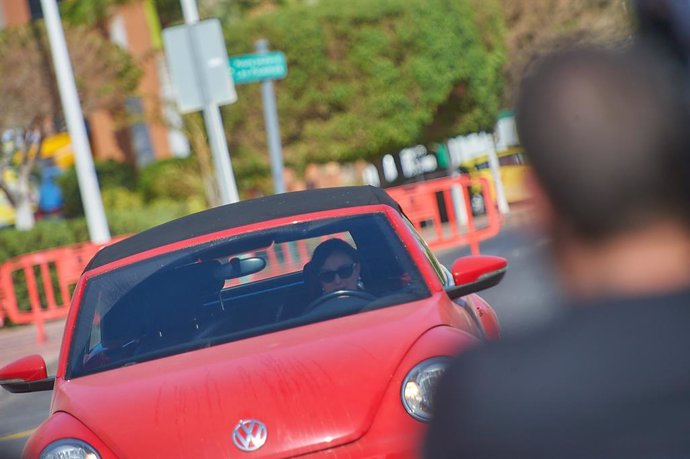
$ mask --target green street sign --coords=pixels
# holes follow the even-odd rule
[[[279,51],[266,52],[268,53],[242,55],[229,57],[229,64],[231,69],[233,80],[235,84],[245,84],[264,80],[283,79],[287,74],[287,63],[284,53]]]

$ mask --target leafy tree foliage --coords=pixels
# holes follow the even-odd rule
[[[154,162],[140,169],[133,165],[112,160],[102,161],[95,161],[95,168],[105,207],[108,213],[117,210],[144,210],[149,207],[159,206],[167,201],[199,210],[207,207],[204,196],[202,177],[198,172],[198,166],[194,157],[187,158],[172,158]],[[84,217],[83,207],[75,168],[73,166],[60,176],[59,183],[63,192],[64,200],[62,215],[68,218]]]
[[[154,2],[161,26],[166,27],[183,22],[183,18],[181,4],[179,0],[155,0]]]
[[[52,69],[52,62],[47,60],[49,48],[43,26],[35,23],[24,27],[5,29],[0,36],[0,98],[3,102],[3,108],[0,112],[0,133],[15,132],[15,142],[4,144],[0,156],[0,186],[17,211],[17,228],[28,229],[33,226],[33,217],[31,209],[29,179],[46,133],[50,133],[47,121],[58,118],[61,113],[61,106]],[[83,112],[87,115],[95,110],[120,106],[136,86],[140,73],[127,54],[97,33],[75,27],[65,31]],[[15,169],[18,183],[14,187],[5,182],[7,169]]]
[[[111,16],[116,7],[139,0],[90,0],[86,1],[80,0],[64,0],[61,4],[61,15],[68,24],[75,25],[85,26],[98,29],[104,37],[108,37],[108,23]]]
[[[137,181],[137,172],[133,165],[112,160],[105,161],[95,161],[94,165],[100,188],[103,192],[108,189],[119,188],[132,189],[136,187]],[[84,216],[84,210],[80,192],[76,169],[75,167],[71,167],[59,177],[58,182],[62,191],[64,201],[62,209],[63,216],[70,218],[80,217]]]
[[[314,4],[321,0],[199,0],[200,9],[208,11],[211,16],[224,16],[228,19],[242,20],[248,17],[254,17],[270,13],[285,7]]]
[[[437,141],[453,135],[492,128],[499,108],[502,88],[501,70],[504,62],[503,22],[499,2],[491,0],[351,0],[347,1],[323,0],[319,2],[300,2],[226,27],[226,40],[230,55],[254,53],[254,42],[260,38],[268,39],[271,47],[286,54],[289,68],[287,79],[276,83],[283,149],[287,165],[302,167],[308,162],[371,160],[415,143]],[[265,171],[268,160],[259,84],[238,86],[239,102],[224,109],[235,169],[242,178]]]
[[[54,95],[56,85],[52,71],[52,60],[45,62],[45,51],[50,49],[42,24],[38,29],[38,36],[30,29],[34,26],[6,29],[0,36],[0,73],[3,77],[0,81],[0,96],[3,103],[3,109],[0,113],[0,126],[5,128],[26,126],[35,119],[43,119],[61,111],[60,99]],[[115,45],[103,39],[97,34],[82,28],[67,28],[65,32],[83,112],[87,114],[97,109],[106,108],[124,102],[126,98],[136,87],[141,72],[134,64],[128,54]],[[51,78],[43,77],[46,71]]]
[[[180,202],[196,197],[203,202],[204,191],[201,176],[194,172],[199,169],[193,156],[188,158],[171,158],[154,162],[141,170],[138,180],[138,188],[147,202],[164,199]]]

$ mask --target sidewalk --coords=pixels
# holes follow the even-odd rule
[[[9,328],[0,328],[0,367],[1,367],[19,358],[33,354],[38,354],[42,356],[46,362],[49,376],[55,374],[59,352],[65,324],[65,320],[58,320],[45,323],[46,342],[39,344],[36,341],[37,334],[35,325],[26,325]]]
[[[34,354],[42,355],[46,363],[48,376],[55,376],[65,322],[64,319],[45,323],[46,341],[41,345],[36,342],[36,327],[32,325],[26,325],[9,328],[0,328],[0,367],[26,356]],[[0,388],[0,406],[12,399],[12,393]]]
[[[522,202],[510,204],[510,210],[507,214],[503,215],[502,229],[528,226],[534,223],[534,208],[532,203],[528,202]]]

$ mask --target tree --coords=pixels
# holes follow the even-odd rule
[[[0,154],[0,187],[15,208],[17,229],[30,229],[33,225],[29,180],[37,159],[40,155],[42,140],[51,129],[49,121],[57,114],[61,113],[59,98],[55,97],[55,83],[42,75],[46,64],[41,48],[49,49],[44,28],[42,24],[32,32],[32,26],[6,29],[0,35],[0,99],[4,102],[0,113],[0,133],[6,136],[14,133],[14,142],[5,143]],[[83,111],[86,116],[96,110],[121,105],[129,94],[135,89],[140,73],[127,54],[116,46],[103,39],[98,33],[77,28],[65,31]],[[16,185],[7,182],[7,169],[15,169],[17,178]],[[38,47],[36,40],[43,42]]]
[[[260,38],[268,39],[272,48],[285,52],[288,60],[288,77],[277,83],[278,108],[286,164],[300,168],[309,162],[374,160],[388,153],[417,143],[442,140],[449,136],[493,128],[500,105],[502,87],[501,72],[504,59],[502,15],[498,1],[458,0],[323,0],[319,2],[300,2],[226,26],[226,41],[230,55],[254,52],[254,41]],[[258,84],[238,86],[239,101],[224,111],[237,175],[246,179],[251,168],[258,172],[257,162],[267,163],[266,144]],[[223,17],[227,25],[233,19]]]
[[[211,16],[224,16],[229,19],[233,18],[237,21],[250,17],[254,17],[274,12],[285,7],[314,4],[320,0],[199,0],[200,8],[209,12]]]
[[[160,23],[163,28],[184,22],[182,13],[181,2],[178,0],[154,0],[156,10]]]
[[[506,26],[506,37],[507,59],[504,70],[506,85],[504,105],[512,107],[517,85],[531,62],[541,55],[565,45],[590,44],[616,44],[630,36],[632,23],[626,0],[532,0],[528,1],[502,0],[502,10],[504,14]]]
[[[86,26],[94,28],[100,32],[102,36],[107,38],[109,34],[109,20],[115,8],[119,6],[142,0],[90,0],[86,1],[80,0],[64,0],[61,5],[61,15],[67,23],[76,26]]]

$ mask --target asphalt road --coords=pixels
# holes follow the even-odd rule
[[[13,394],[4,400],[0,408],[0,459],[15,459],[20,457],[21,451],[28,436],[48,415],[52,391],[23,394]]]
[[[490,303],[497,313],[503,334],[524,331],[550,320],[556,315],[562,312],[556,299],[560,296],[559,290],[548,255],[548,240],[544,237],[535,235],[518,228],[505,230],[495,237],[480,244],[480,253],[500,256],[508,259],[508,269],[500,284],[479,294]],[[463,248],[437,253],[439,260],[446,266],[450,267],[455,258],[471,253],[468,246]]]
[[[497,236],[480,244],[481,253],[502,256],[508,259],[508,270],[502,282],[497,286],[480,293],[496,310],[504,334],[524,331],[541,323],[559,313],[555,299],[558,293],[552,273],[545,254],[549,242],[545,239],[524,233],[517,229],[504,230]],[[44,420],[48,413],[50,402],[51,392],[39,392],[30,394],[13,394],[0,403],[0,459],[17,459],[30,432]],[[469,254],[469,247],[445,251],[437,254],[443,264],[450,266],[455,258]]]

